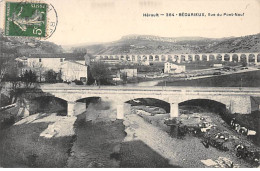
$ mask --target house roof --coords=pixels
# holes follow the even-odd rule
[[[30,54],[28,58],[65,58],[67,60],[85,60],[84,55],[85,57],[86,53],[45,53],[43,54]]]
[[[66,60],[64,64],[69,62],[80,65],[85,66],[87,66],[79,62],[68,60],[69,61]]]

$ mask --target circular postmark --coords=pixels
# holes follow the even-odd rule
[[[44,39],[47,39],[53,35],[53,34],[56,30],[58,23],[58,17],[57,12],[52,4],[49,4],[48,7],[47,25],[46,31],[47,29],[46,38]]]
[[[44,2],[28,1],[21,1],[19,2],[7,2],[6,5],[7,6],[6,11],[6,22],[7,26],[5,27],[8,32],[6,32],[6,36],[14,36],[33,37],[41,40],[45,40],[52,36],[56,30],[56,29],[58,22],[58,17],[57,12],[52,4],[42,3]]]

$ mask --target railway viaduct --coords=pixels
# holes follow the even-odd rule
[[[260,52],[253,52],[251,53],[208,53],[188,54],[133,54],[113,55],[97,55],[95,56],[97,60],[105,60],[110,61],[108,60],[119,61],[125,61],[138,62],[143,61],[158,62],[162,62],[171,61],[180,63],[184,62],[193,61],[210,61],[214,60],[225,61],[234,61],[239,62],[243,60],[247,62],[248,63],[256,63],[256,64],[260,62]]]

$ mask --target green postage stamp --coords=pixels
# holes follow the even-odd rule
[[[46,37],[47,14],[47,12],[48,4],[42,3],[20,2],[6,2],[5,7],[5,36],[18,36],[39,37]]]

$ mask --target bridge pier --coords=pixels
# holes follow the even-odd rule
[[[195,55],[192,55],[192,60],[194,63],[195,59]]]
[[[231,63],[233,61],[233,57],[231,53],[229,60]]]
[[[117,104],[117,119],[124,119],[124,103],[119,103],[121,104]]]
[[[210,60],[210,56],[208,55],[206,57],[208,62]]]
[[[237,96],[239,97],[233,98],[230,102],[230,104],[226,104],[227,109],[231,112],[229,113],[235,114],[233,113],[246,114],[250,114],[252,112],[252,108],[251,97],[249,96],[244,96],[246,97],[241,96]]]
[[[199,55],[199,61],[202,61],[202,55]]]
[[[187,55],[185,55],[185,62],[189,61],[189,56]]]
[[[179,104],[177,103],[170,103],[170,118],[177,118],[179,115]]]
[[[76,102],[67,102],[67,116],[72,117],[70,116],[75,116],[75,110]]]
[[[241,55],[238,55],[238,62],[242,61],[241,60]]]

